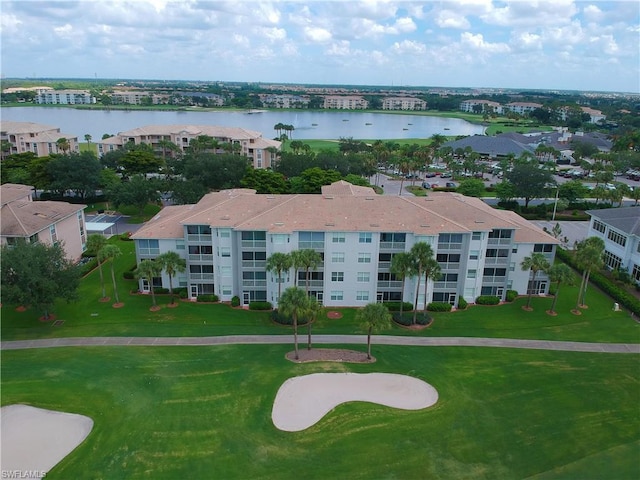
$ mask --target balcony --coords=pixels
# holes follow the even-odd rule
[[[242,240],[241,244],[243,248],[262,248],[262,249],[266,248],[266,241],[264,240]]]
[[[437,249],[438,247],[438,251],[447,250],[461,250],[462,248],[462,243],[439,243]]]
[[[199,262],[212,262],[213,260],[213,254],[189,254],[188,256],[188,260],[190,261]]]
[[[439,267],[440,265],[441,270],[459,270],[460,266],[460,262],[439,262]]]
[[[266,266],[266,261],[262,260],[252,260],[254,261],[248,260],[250,261],[242,261],[242,267],[245,268],[257,268],[264,269]]]
[[[494,284],[498,283],[499,284],[503,284],[506,280],[506,276],[483,276],[482,278],[483,284]]]
[[[309,283],[308,287],[323,287],[324,283],[324,280],[311,280],[307,283]],[[298,286],[301,287],[305,287],[308,285],[307,284],[306,280],[299,280],[298,282]]]
[[[489,238],[488,241],[488,245],[511,245],[512,243],[512,239],[510,238]]]
[[[300,241],[298,245],[299,249],[304,249],[323,250],[324,248],[324,241]]]
[[[253,280],[247,279],[242,282],[243,287],[266,287],[268,281],[264,280]]]
[[[402,281],[378,281],[377,284],[377,289],[388,288],[398,289],[402,288]]]
[[[380,249],[393,250],[400,250],[404,251],[405,250],[406,242],[380,242]]]
[[[445,289],[454,290],[457,288],[458,282],[434,282],[434,289]]]
[[[209,244],[211,244],[212,239],[212,235],[208,234],[188,234],[187,237],[187,241],[190,242],[199,242]]]
[[[508,257],[485,257],[485,265],[508,265],[509,261]]]
[[[189,280],[193,281],[198,280],[214,280],[214,274],[212,273],[190,273],[189,276]]]

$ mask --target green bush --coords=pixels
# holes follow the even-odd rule
[[[240,299],[238,296],[234,296],[233,298],[232,296],[231,305],[233,307],[238,307],[240,304]]]
[[[183,289],[177,293],[179,297],[179,298],[184,299],[188,298],[188,294],[187,289]]]
[[[168,288],[160,287],[154,287],[154,293],[159,294],[167,294],[169,293],[169,289]]]
[[[476,298],[476,304],[481,305],[498,305],[500,302],[500,298],[496,296],[488,295],[482,295]]]
[[[513,302],[518,296],[518,292],[515,290],[507,290],[506,295],[506,301],[509,302]]]
[[[447,312],[451,311],[452,307],[453,306],[449,303],[443,302],[432,302],[427,305],[427,309],[428,311],[439,312]]]
[[[218,302],[218,296],[214,294],[202,294],[197,296],[197,302],[204,302],[213,303]]]
[[[460,310],[465,310],[468,306],[468,302],[462,297],[461,296],[458,300],[458,307],[456,307]]]
[[[390,312],[399,311],[401,302],[383,302],[383,305],[387,307],[387,308]],[[413,306],[414,305],[409,302],[403,302],[403,306],[402,307],[403,311],[409,311],[413,310]]]
[[[125,241],[132,241],[131,237],[130,239],[131,233],[129,232],[125,232],[120,235],[120,240]]]
[[[134,273],[134,272],[129,270],[124,272],[123,273],[123,278],[128,280],[132,280],[135,278]]]
[[[279,313],[277,309],[271,311],[271,317],[272,321],[276,323],[281,325],[292,326],[293,324],[293,319],[290,317]],[[303,318],[298,318],[298,326],[306,325],[309,319]]]
[[[98,260],[94,257],[89,260],[85,263],[77,266],[80,268],[81,276],[85,276],[95,268],[97,268],[98,264]]]
[[[272,309],[272,305],[270,302],[264,301],[253,301],[249,303],[249,310],[270,310]]]
[[[409,326],[413,325],[413,312],[403,312],[403,316],[400,316],[399,312],[393,312],[392,315],[393,320],[397,323],[404,326]],[[418,325],[429,325],[431,322],[431,317],[425,312],[417,312],[416,323]]]

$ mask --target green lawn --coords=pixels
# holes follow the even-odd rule
[[[637,354],[598,354],[483,348],[372,347],[378,363],[366,365],[320,363],[296,365],[283,359],[291,345],[205,347],[119,347],[61,348],[2,352],[2,406],[17,403],[87,415],[96,422],[88,439],[46,476],[52,479],[87,478],[117,479],[236,478],[400,478],[487,479],[506,478],[599,478],[634,479],[639,477],[640,419],[638,412],[640,381]],[[349,403],[338,407],[310,429],[292,434],[276,430],[270,419],[276,389],[289,377],[316,372],[386,372],[412,375],[428,382],[438,390],[439,400],[435,407],[419,411],[404,411],[366,403]]]

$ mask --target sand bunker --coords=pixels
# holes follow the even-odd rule
[[[434,405],[438,399],[438,393],[432,386],[419,379],[403,375],[379,373],[362,374],[348,373],[317,373],[288,379],[280,388],[276,396],[272,412],[273,423],[278,429],[291,432],[303,430],[313,425],[334,408],[343,403],[354,401],[369,402],[406,410],[418,410]]]
[[[79,415],[42,409],[24,405],[11,405],[0,408],[1,463],[3,472],[28,472],[30,478],[40,478],[80,444],[89,434],[93,426],[93,422],[91,418]],[[37,476],[33,474],[39,472]]]

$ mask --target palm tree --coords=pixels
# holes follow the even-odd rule
[[[67,138],[61,137],[56,142],[56,144],[57,148],[63,152],[63,154],[67,152],[70,148],[70,144]]]
[[[149,285],[152,298],[152,308],[157,307],[156,302],[153,283],[153,278],[159,276],[161,273],[162,269],[161,265],[157,262],[153,260],[147,259],[143,259],[138,265],[135,272],[137,279],[147,279]]]
[[[114,293],[114,297],[117,305],[120,305],[115,275],[115,271],[114,267],[115,259],[122,254],[120,248],[115,245],[111,244],[107,244],[99,251],[98,256],[98,261],[105,260],[111,260],[111,274],[113,286]]]
[[[535,280],[538,272],[548,270],[550,265],[543,253],[533,253],[530,257],[525,257],[521,263],[521,267],[523,271],[530,271],[532,275],[529,285],[531,286],[528,290],[528,300],[525,309],[527,310],[531,310],[530,303],[533,291],[533,287],[535,284]]]
[[[307,328],[308,340],[307,349],[311,351],[311,325],[316,319],[318,315],[321,311],[322,307],[315,297],[310,297],[309,302],[307,314],[308,316]]]
[[[283,293],[278,302],[278,311],[284,315],[292,317],[293,323],[295,359],[299,360],[298,347],[298,341],[297,337],[298,329],[298,318],[308,312],[309,308],[309,299],[305,292],[296,287],[288,287]]]
[[[186,270],[186,262],[176,251],[168,251],[156,257],[156,261],[160,266],[160,268],[166,271],[169,278],[169,287],[171,298],[171,305],[175,304],[175,298],[173,294],[173,287],[172,280],[175,275]]]
[[[377,332],[391,327],[391,315],[386,306],[380,303],[369,303],[359,311],[357,311],[356,318],[367,331],[367,358],[371,360],[371,336],[372,332]]]
[[[91,144],[92,136],[89,134],[85,134],[84,137],[85,141],[90,145]]]
[[[292,265],[292,259],[290,255],[283,253],[279,252],[275,252],[267,259],[266,264],[266,270],[276,273],[278,281],[278,294],[277,301],[279,300],[281,293],[282,277],[282,273],[291,269]]]
[[[304,249],[291,252],[292,264],[297,276],[298,269],[305,269],[305,293],[308,295],[310,280],[309,275],[310,271],[319,267],[322,262],[322,258],[319,253],[312,249]]]
[[[573,283],[574,276],[571,268],[567,265],[563,263],[559,263],[552,266],[547,270],[547,274],[551,282],[556,283],[556,289],[551,308],[547,313],[554,315],[556,314],[555,309],[559,292],[560,286],[563,283],[569,285]]]
[[[417,274],[414,271],[412,258],[410,254],[406,252],[401,252],[393,255],[390,267],[390,272],[402,280],[402,284],[399,315],[402,319],[404,299],[403,297],[405,288],[406,277],[410,277]]]
[[[86,250],[95,256],[98,262],[100,281],[102,292],[102,299],[107,299],[104,279],[102,267],[102,260],[99,254],[102,249],[107,243],[107,239],[103,235],[99,234],[92,234],[87,237]]]
[[[425,274],[424,299],[424,310],[426,310],[427,302],[427,285],[429,279],[437,279],[440,275],[440,268],[433,256],[433,251],[430,245],[424,242],[419,242],[413,245],[409,253],[412,259],[414,273],[417,278],[414,305],[413,324],[417,323],[417,307],[421,277]]]
[[[590,237],[576,244],[576,261],[579,267],[583,269],[583,273],[576,306],[574,312],[578,312],[580,306],[585,306],[585,298],[591,270],[593,267],[597,270],[602,268],[604,264],[603,253],[604,255],[604,241],[598,237]]]

